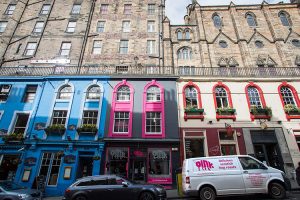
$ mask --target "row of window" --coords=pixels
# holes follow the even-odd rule
[[[122,32],[131,32],[131,21],[129,20],[124,20],[126,21],[122,21]],[[106,21],[98,21],[97,24],[96,30],[98,33],[102,33],[105,32],[105,27]],[[154,20],[150,20],[148,21],[147,22],[147,31],[150,32],[155,32],[155,22]]]
[[[251,84],[246,87],[246,94],[248,101],[250,107],[255,108],[266,108],[266,104],[264,98],[263,93],[259,86],[255,85],[256,84]],[[215,87],[213,93],[215,98],[216,108],[233,108],[231,98],[231,94],[229,89],[226,85],[220,84]],[[193,84],[192,85],[188,85],[184,87],[184,100],[186,108],[201,108],[200,101],[201,101],[200,92],[199,88]],[[282,85],[280,88],[280,96],[282,100],[284,106],[290,105],[292,106],[299,107],[299,102],[296,90],[292,86],[288,85]]]
[[[27,103],[32,103],[34,101],[37,89],[37,85],[27,85],[23,96],[22,98],[22,102]],[[11,86],[13,85],[5,84],[4,85],[0,85],[0,102],[6,102],[11,91]]]

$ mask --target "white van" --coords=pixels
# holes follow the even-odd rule
[[[233,156],[201,157],[197,158],[192,158],[184,160],[182,168],[182,185],[184,193],[189,196],[198,196],[202,200],[214,200],[216,196],[233,195],[255,194],[259,193],[268,194],[272,197],[280,200],[286,196],[286,190],[290,188],[290,183],[287,178],[285,178],[284,172],[274,168],[266,166],[263,163],[252,157],[247,155],[235,155]]]

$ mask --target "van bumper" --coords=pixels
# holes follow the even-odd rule
[[[291,183],[289,179],[285,177],[284,176],[284,181],[285,187],[287,191],[291,191]]]
[[[185,194],[183,195],[194,197],[198,196],[198,191],[196,190],[187,190],[183,192]]]

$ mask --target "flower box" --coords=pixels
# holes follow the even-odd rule
[[[3,136],[3,138],[2,138],[5,143],[20,143],[24,141],[23,133],[14,133],[7,135]]]
[[[297,107],[297,106],[290,104],[288,104],[284,106],[284,110],[286,114],[291,115],[300,115],[300,108]]]
[[[234,115],[236,111],[237,110],[233,108],[229,108],[223,107],[225,108],[217,108],[216,113],[220,115]]]
[[[79,135],[80,134],[93,134],[93,135],[97,134],[98,130],[96,126],[97,125],[85,124],[80,127],[76,129]]]
[[[256,116],[264,115],[268,116],[272,116],[272,112],[271,108],[267,107],[263,108],[251,107],[250,111],[251,113],[252,114]]]
[[[64,125],[53,125],[49,126],[43,130],[45,131],[47,135],[63,135],[65,133],[66,129]]]
[[[185,108],[185,110],[184,110],[186,114],[193,115],[199,115],[203,114],[204,110],[205,109],[199,108],[201,109],[197,108]]]

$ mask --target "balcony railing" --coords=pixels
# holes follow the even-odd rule
[[[47,76],[82,75],[102,75],[117,76],[132,75],[155,76],[186,76],[209,77],[231,78],[238,77],[251,77],[255,78],[274,77],[300,77],[300,68],[296,67],[291,67],[285,68],[281,67],[263,68],[256,67],[246,68],[239,67],[233,68],[221,68],[217,67],[209,68],[202,67],[188,68],[175,67],[143,66],[114,66],[84,66],[80,68],[72,66],[46,67],[4,67],[0,68],[0,76]]]

